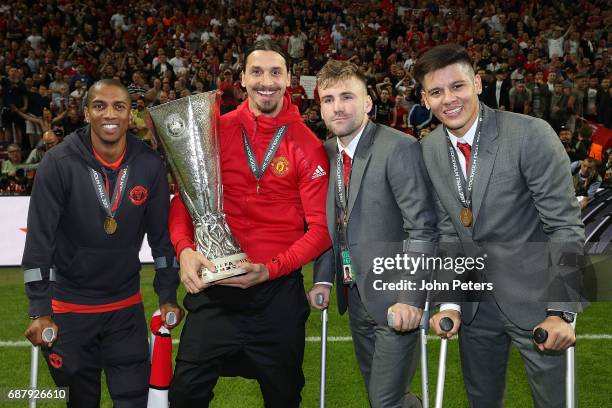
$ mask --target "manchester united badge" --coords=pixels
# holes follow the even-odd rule
[[[280,156],[273,159],[270,165],[274,174],[279,177],[284,177],[287,173],[289,170],[289,163],[287,159],[283,156]]]

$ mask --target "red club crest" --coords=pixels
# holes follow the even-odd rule
[[[129,195],[131,201],[134,205],[139,206],[143,204],[146,200],[148,196],[148,191],[145,187],[138,185],[137,185],[130,190]]]
[[[63,366],[63,358],[59,355],[55,353],[53,353],[48,356],[49,362],[54,368],[59,369]]]
[[[271,163],[271,167],[273,172],[276,176],[281,177],[285,176],[289,170],[289,164],[288,159],[283,156],[279,156],[281,157],[274,158]]]

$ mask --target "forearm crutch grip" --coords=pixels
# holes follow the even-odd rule
[[[54,328],[50,327],[46,327],[42,332],[42,338],[43,342],[48,343],[50,343],[55,340],[55,332]]]
[[[166,325],[172,326],[176,324],[177,322],[177,317],[175,312],[171,311],[167,313],[165,317],[165,321]]]
[[[544,329],[540,327],[539,327],[535,329],[533,336],[534,341],[538,344],[542,344],[547,340],[548,336],[548,332]]]

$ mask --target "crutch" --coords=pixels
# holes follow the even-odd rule
[[[320,381],[320,408],[325,408],[325,392],[326,370],[326,353],[327,331],[327,326],[328,310],[326,307],[322,312],[321,318],[322,318],[321,350],[321,358]],[[320,306],[323,305],[324,301],[323,294],[318,292],[315,299],[316,304]]]
[[[422,395],[422,408],[429,408],[429,388],[428,381],[427,358],[427,333],[429,326],[429,299],[425,303],[421,320],[419,326],[420,333],[421,369]],[[394,327],[394,313],[388,313],[387,318],[387,323],[389,327]]]
[[[566,397],[566,408],[575,408],[575,346],[571,346],[566,351],[566,391],[565,389]],[[547,340],[548,334],[546,330],[538,326],[534,332],[533,339],[538,344],[542,344]],[[576,320],[576,316],[571,324],[575,331]]]
[[[30,390],[37,390],[38,369],[39,351],[39,347],[32,345],[31,350],[31,359],[30,382]],[[44,342],[49,343],[53,341],[55,337],[55,332],[52,327],[48,327],[43,330],[42,334],[42,338]],[[33,396],[29,401],[29,408],[36,408],[36,398]]]
[[[430,303],[428,298],[425,303],[421,321],[419,327],[420,331],[421,363],[421,371],[422,393],[422,408],[429,408],[429,387],[428,380],[427,357],[427,334],[429,327],[429,309]]]
[[[435,408],[442,408],[443,404],[443,400],[445,380],[446,362],[447,352],[448,338],[442,338],[441,343],[438,370],[438,374],[436,386],[436,393]],[[441,319],[439,324],[441,329],[446,332],[448,332],[452,329],[454,325],[452,319],[445,317]]]

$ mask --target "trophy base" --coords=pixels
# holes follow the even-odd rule
[[[211,260],[215,264],[216,272],[211,272],[204,267],[200,272],[202,282],[207,284],[213,282],[227,278],[242,275],[246,273],[243,269],[238,266],[237,264],[244,261],[249,262],[248,257],[243,253],[236,254]]]

